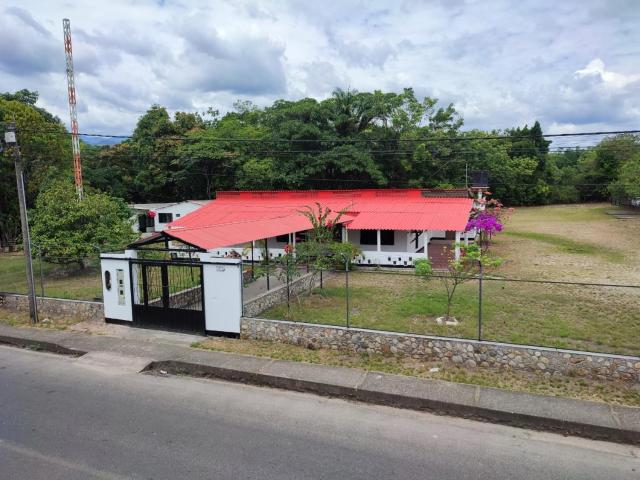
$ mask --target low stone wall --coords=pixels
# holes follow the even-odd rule
[[[272,307],[287,301],[287,285],[283,284],[244,303],[243,310],[244,317],[255,317],[264,311]],[[320,279],[319,272],[315,272],[315,279],[313,278],[314,272],[310,272],[303,275],[290,282],[289,286],[291,298],[309,289],[309,282],[313,282],[313,288],[320,286]],[[325,279],[329,276],[324,271]]]
[[[201,287],[198,285],[169,295],[169,305],[173,308],[189,308],[195,306],[200,305],[202,301]],[[163,307],[163,301],[162,297],[148,302],[148,306],[156,306]]]
[[[241,337],[250,339],[276,341],[304,346],[308,348],[324,348],[362,353],[394,354],[430,361],[450,362],[471,368],[486,367],[537,372],[543,372],[545,376],[575,376],[601,380],[621,380],[640,383],[640,358],[636,357],[591,353],[540,347],[521,346],[494,342],[466,340],[358,329],[254,318],[243,318],[241,322]]]
[[[38,312],[40,319],[48,317],[70,317],[93,321],[104,321],[104,311],[102,302],[83,301],[44,297],[38,297],[37,302]],[[0,293],[0,307],[18,313],[29,313],[29,308],[28,297],[25,295],[9,293]]]

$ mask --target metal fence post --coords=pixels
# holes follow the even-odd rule
[[[287,296],[287,305],[288,313],[290,316],[290,271],[289,273],[290,263],[289,254],[287,254],[286,261],[286,274]]]
[[[254,250],[254,241],[252,241],[251,244],[251,278],[254,279],[255,279],[255,269]]]
[[[43,269],[42,258],[41,249],[42,248],[38,247],[39,267],[40,274],[41,290],[41,297],[45,297],[44,282],[44,278]]]
[[[269,268],[269,264],[267,260],[266,267],[266,281],[267,291],[271,290],[270,289],[270,281]]]
[[[266,237],[264,240],[266,263],[266,277],[267,291],[271,290],[270,289],[269,265],[269,259],[268,244],[268,240]]]
[[[483,266],[481,260],[479,263],[479,283],[478,306],[478,341],[482,341],[482,306],[483,284]]]
[[[346,325],[347,329],[350,328],[350,323],[349,300],[349,260],[346,260],[345,265],[345,270],[346,292]]]
[[[320,288],[323,289],[323,271],[321,266],[320,269]]]

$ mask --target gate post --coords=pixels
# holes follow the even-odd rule
[[[199,257],[203,267],[202,276],[205,317],[206,332],[212,334],[239,334],[242,311],[242,260],[233,258],[219,258],[209,253],[200,253]]]
[[[100,255],[104,313],[105,321],[109,323],[127,323],[133,321],[133,304],[132,293],[133,289],[132,281],[130,260],[137,258],[137,252],[134,250],[127,250],[123,253],[103,253]]]

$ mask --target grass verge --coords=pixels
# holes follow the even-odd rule
[[[467,369],[454,365],[437,362],[424,362],[405,357],[359,354],[324,349],[312,350],[303,347],[274,342],[217,338],[209,338],[203,341],[192,344],[193,348],[227,352],[285,360],[344,367],[359,368],[364,370],[442,380],[454,382],[498,388],[516,391],[640,407],[640,389],[620,382],[600,382],[566,377],[548,378],[541,374],[524,372],[502,371],[490,369]]]
[[[18,313],[10,311],[5,308],[0,308],[0,323],[3,324],[16,327],[28,327],[45,328],[63,330],[70,326],[80,322],[80,319],[73,317],[58,317],[48,318],[40,314],[40,321],[36,324],[31,323],[31,320],[28,314]]]

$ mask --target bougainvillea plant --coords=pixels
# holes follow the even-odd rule
[[[503,230],[504,224],[513,212],[513,208],[504,208],[503,204],[497,200],[493,199],[483,203],[483,209],[474,209],[471,214],[470,219],[466,227],[466,231],[476,230],[478,237],[477,242],[484,253],[488,250],[492,237]]]

